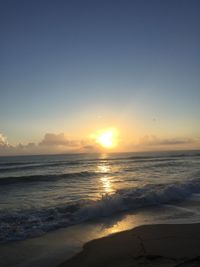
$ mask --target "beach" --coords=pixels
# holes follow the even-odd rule
[[[165,267],[196,267],[200,266],[200,224],[165,224],[163,225],[149,225],[137,227],[131,230],[125,231],[95,240],[91,241],[84,245],[83,250],[79,253],[59,266],[60,267],[76,267],[80,266],[85,267],[104,267],[108,266],[125,267],[143,266],[154,267],[160,266]]]
[[[120,237],[122,233],[127,233],[127,237],[132,230],[135,229],[145,228],[145,225],[152,225],[154,228],[154,232],[156,232],[159,226],[157,225],[175,225],[185,224],[190,225],[192,230],[194,225],[198,227],[199,219],[191,217],[178,219],[171,218],[166,221],[164,214],[174,214],[177,208],[155,207],[151,209],[149,208],[132,212],[130,215],[129,213],[119,214],[111,217],[105,217],[100,219],[87,222],[51,231],[44,235],[19,241],[8,242],[4,244],[0,244],[0,267],[57,267],[64,263],[71,258],[88,246],[87,244],[97,242],[91,240],[105,240],[101,238],[111,237],[115,234]],[[110,248],[106,247],[106,251],[111,251],[115,258],[116,254],[115,252],[116,246],[115,244],[111,244]],[[199,230],[195,228],[195,237]],[[90,254],[88,258],[93,258]],[[132,251],[135,249],[132,246]]]

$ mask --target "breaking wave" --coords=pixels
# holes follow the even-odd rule
[[[58,228],[80,223],[88,220],[105,216],[109,216],[116,213],[138,209],[149,206],[155,206],[167,204],[184,200],[195,193],[200,193],[200,177],[189,181],[177,182],[173,184],[148,184],[144,186],[130,189],[122,189],[117,191],[111,195],[103,195],[101,199],[95,201],[89,200],[80,201],[69,204],[46,208],[23,210],[17,210],[14,212],[4,211],[0,212],[0,242],[7,242],[13,240],[20,240],[41,235],[47,232]]]

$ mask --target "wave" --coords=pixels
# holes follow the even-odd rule
[[[76,172],[60,174],[42,175],[37,175],[21,176],[17,177],[17,176],[10,177],[6,177],[0,178],[0,185],[4,185],[20,183],[39,182],[51,181],[55,181],[64,179],[77,178],[85,178],[93,176],[101,175],[103,173],[97,172],[81,171],[83,172]]]
[[[26,162],[28,163],[24,162],[0,162],[0,166],[13,166],[20,165],[31,164],[35,164],[35,162]]]
[[[13,171],[29,170],[39,168],[49,167],[66,166],[74,165],[87,164],[92,164],[97,162],[101,163],[106,161],[111,163],[112,162],[115,164],[116,161],[120,161],[147,162],[145,161],[150,162],[171,161],[187,157],[199,157],[200,153],[197,152],[193,153],[172,154],[160,155],[159,154],[155,155],[147,155],[143,156],[143,155],[139,156],[139,155],[120,157],[112,157],[112,156],[104,159],[100,158],[80,159],[72,160],[50,161],[44,162],[32,161],[16,162],[18,161],[12,162],[0,162],[0,173],[8,172]]]
[[[195,193],[200,193],[200,177],[189,181],[179,182],[172,184],[148,184],[144,186],[130,189],[122,189],[117,191],[111,195],[103,195],[101,199],[95,201],[89,200],[81,201],[63,205],[47,208],[24,210],[12,212],[0,212],[0,243],[14,240],[19,240],[40,235],[60,227],[64,227],[86,221],[92,219],[104,216],[109,216],[115,213],[128,211],[142,208],[150,206],[155,206],[168,204],[180,201],[182,201]]]
[[[0,170],[1,174],[3,172],[18,171],[25,170],[29,170],[37,168],[51,167],[62,166],[76,165],[80,164],[80,161],[66,161],[64,162],[58,162],[36,163],[37,162],[29,163],[31,162],[25,163],[5,163],[0,164]]]
[[[139,159],[143,160],[148,159],[146,160],[150,159],[155,160],[157,159],[160,160],[164,159],[162,160],[170,160],[171,157],[173,161],[173,158],[177,158],[194,157],[199,157],[200,155],[200,153],[198,152],[190,152],[192,153],[186,152],[188,153],[172,154],[168,153],[164,154],[151,155],[145,156],[132,156],[128,157],[128,159],[141,160]]]
[[[21,165],[20,163],[20,166],[13,166],[6,168],[5,167],[1,168],[0,169],[0,173],[11,172],[21,171],[26,170],[30,170],[43,167],[48,166],[50,165],[39,164],[29,165]]]

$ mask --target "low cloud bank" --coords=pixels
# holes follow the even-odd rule
[[[146,135],[139,139],[139,141],[137,145],[136,143],[135,148],[141,149],[144,150],[161,150],[180,149],[196,149],[200,148],[200,139],[198,138],[160,138],[154,135]]]
[[[45,154],[68,153],[79,153],[86,152],[88,153],[93,152],[93,153],[102,151],[102,149],[95,141],[90,139],[80,140],[71,139],[63,133],[56,134],[54,133],[46,133],[42,139],[42,140],[37,143],[31,142],[27,144],[20,144],[14,145],[10,144],[7,138],[4,134],[0,133],[0,156],[12,155]],[[195,149],[200,148],[200,138],[160,138],[154,135],[146,135],[140,139],[138,143],[133,145],[127,145],[127,151],[138,151],[159,150],[182,149]],[[119,146],[119,150],[121,151],[124,149]]]
[[[41,146],[60,146],[75,147],[79,146],[83,143],[81,141],[77,140],[71,140],[66,137],[64,133],[56,134],[51,133],[47,133],[39,144]]]
[[[33,143],[33,142],[26,144],[22,144],[20,143],[14,146],[14,145],[9,144],[9,143],[6,137],[1,133],[0,134],[0,155],[14,155],[37,154],[43,154],[66,153],[72,153],[89,152],[93,152],[97,151],[98,147],[94,144],[91,144],[91,140],[84,140],[86,141],[80,140],[76,140],[68,138],[64,133],[55,134],[53,133],[46,133],[43,138],[39,143]]]
[[[140,144],[147,145],[147,146],[158,145],[174,145],[185,144],[189,144],[196,143],[197,141],[196,139],[188,138],[175,138],[163,139],[156,137],[158,136],[150,135],[152,136],[147,135],[140,139]]]

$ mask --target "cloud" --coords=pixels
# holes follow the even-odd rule
[[[102,148],[91,139],[78,140],[72,139],[68,137],[63,133],[46,133],[42,139],[37,143],[32,142],[25,144],[20,143],[15,145],[10,144],[7,138],[4,134],[0,133],[0,155],[14,155],[45,154],[68,153],[82,153],[80,152],[93,153],[100,152]],[[130,145],[126,148],[124,144],[121,146],[125,147],[127,151],[142,151],[172,149],[195,149],[200,148],[200,138],[160,138],[154,135],[146,135],[141,138],[137,144]]]
[[[99,150],[99,146],[95,145],[85,145],[84,147],[83,145],[83,150],[85,150],[85,152],[97,152]]]
[[[139,145],[152,146],[162,146],[175,145],[179,145],[192,144],[197,143],[198,140],[197,139],[187,138],[158,138],[157,136],[153,135],[146,135],[140,139],[139,144]]]
[[[8,144],[7,138],[1,133],[0,134],[0,147],[5,146],[9,145]]]
[[[31,142],[27,144],[22,144],[20,143],[16,145],[13,145],[9,144],[8,140],[1,132],[0,134],[0,155],[16,155],[39,154],[43,154],[66,153],[71,153],[90,152],[94,152],[98,151],[98,148],[94,146],[96,145],[90,140],[76,140],[68,138],[64,133],[54,134],[56,133],[46,133],[40,142],[37,143]]]
[[[65,135],[64,133],[56,134],[50,133],[46,133],[44,137],[40,143],[38,144],[41,146],[61,146],[74,147],[79,146],[81,145],[81,141],[73,140],[68,139]]]

